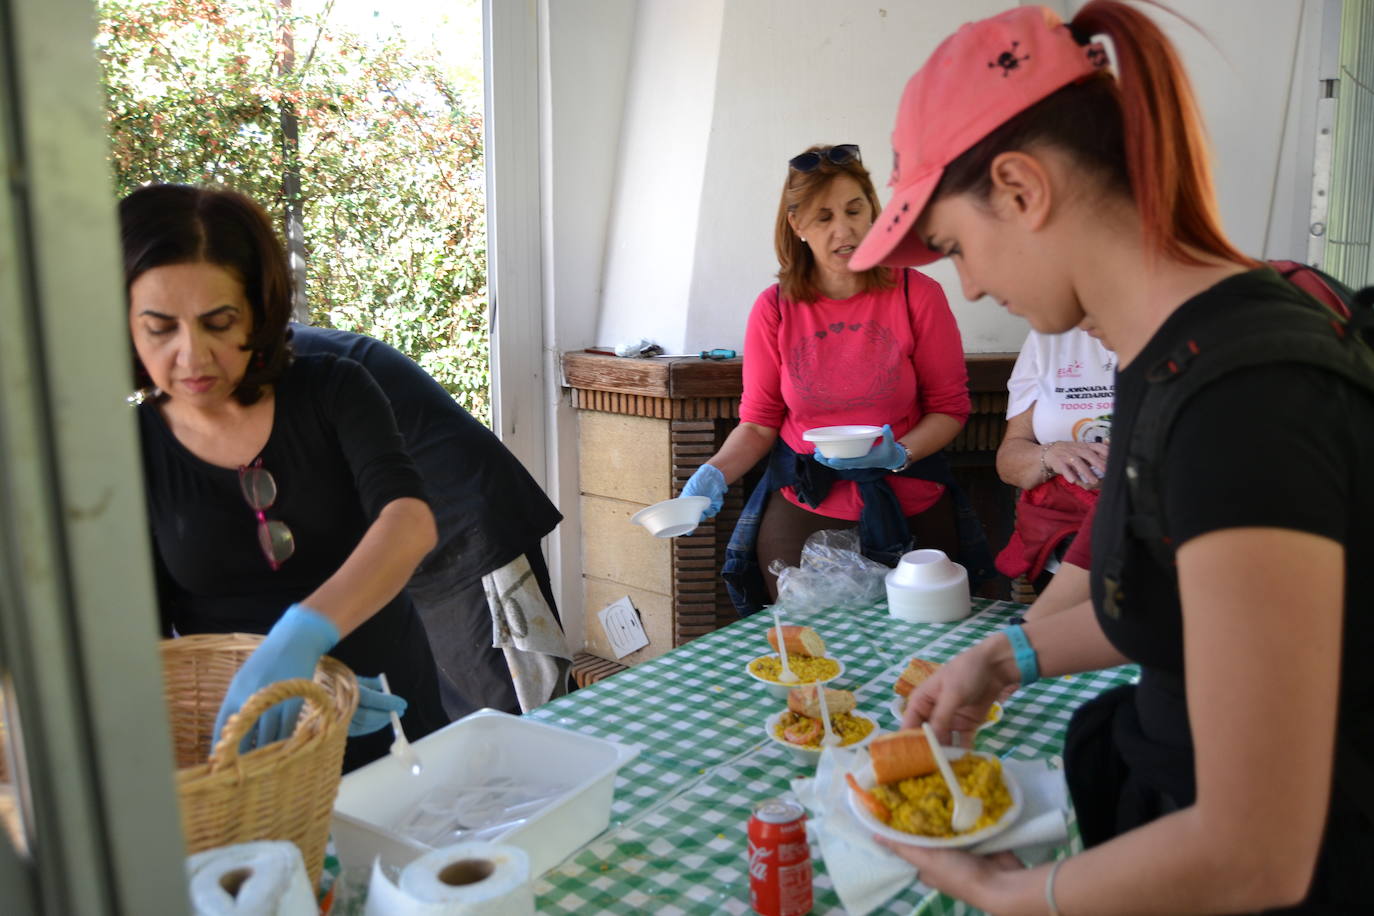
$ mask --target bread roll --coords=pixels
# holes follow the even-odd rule
[[[904,779],[923,776],[935,771],[937,766],[924,734],[917,730],[902,730],[895,733],[883,735],[873,740],[868,746],[876,781],[880,785],[892,784]]]
[[[811,718],[819,719],[821,715],[817,694],[817,685],[807,685],[791,689],[788,694],[788,709],[793,712]],[[851,712],[856,706],[856,700],[852,692],[838,689],[825,688],[825,696],[829,713],[833,716],[837,714]]]
[[[824,641],[813,628],[794,625],[782,625],[784,643],[788,653],[812,657],[824,657],[826,649]],[[770,627],[767,632],[768,642],[775,652],[780,650],[777,644],[778,627]]]
[[[894,686],[895,693],[902,696],[909,696],[913,691],[917,687],[937,671],[941,665],[919,658],[913,658],[909,663],[906,669],[902,672]]]

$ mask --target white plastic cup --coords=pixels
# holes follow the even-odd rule
[[[916,586],[941,584],[957,574],[956,566],[943,551],[936,549],[920,549],[904,553],[894,571],[894,580],[900,585]]]
[[[939,549],[921,549],[904,554],[896,567],[885,576],[885,581],[890,615],[910,622],[945,623],[960,620],[971,612],[971,602],[967,573],[964,567],[952,561]]]

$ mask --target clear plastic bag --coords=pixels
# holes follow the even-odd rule
[[[770,564],[770,571],[778,577],[778,606],[793,614],[806,614],[830,608],[854,609],[873,605],[885,597],[885,576],[890,568],[861,555],[857,528],[823,530],[812,534],[803,546],[799,566],[790,568],[777,559]]]

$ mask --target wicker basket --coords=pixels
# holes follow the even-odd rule
[[[219,706],[234,674],[263,638],[249,633],[185,636],[161,642],[164,685],[174,747],[181,820],[188,853],[235,843],[263,840],[290,840],[299,846],[312,884],[318,885],[324,859],[333,805],[339,784],[348,725],[359,700],[356,678],[344,664],[325,656],[317,668],[313,682],[301,679],[278,682],[260,690],[227,723],[212,756],[210,742]],[[291,696],[305,699],[295,732],[289,739],[240,755],[239,741],[266,709]]]

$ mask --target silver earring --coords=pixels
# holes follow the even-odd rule
[[[804,243],[806,242],[806,241],[805,237],[799,236],[799,240]]]

